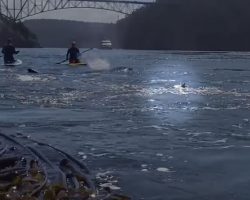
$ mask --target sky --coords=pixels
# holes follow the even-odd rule
[[[28,18],[29,19],[60,19],[73,20],[80,21],[99,22],[110,23],[114,23],[118,20],[125,17],[125,15],[110,11],[93,9],[79,8],[80,9],[76,8],[72,9],[60,10],[55,11],[47,12]],[[151,2],[155,0],[136,0],[139,1],[146,1]]]
[[[72,9],[60,10],[49,12],[44,13],[27,18],[28,19],[58,19],[73,20],[80,21],[97,22],[110,23],[114,23],[118,20],[124,17],[124,15],[114,12],[109,11],[92,9],[87,9],[82,8],[78,9]]]
[[[76,8],[72,9],[68,9],[45,12],[25,19],[62,19],[71,20],[82,21],[97,22],[114,23],[120,19],[124,18],[125,16],[124,14],[120,14],[116,12],[104,10],[96,9],[79,8]],[[8,1],[8,5],[13,8],[14,2],[17,7],[21,7],[20,0],[3,0],[4,2]],[[49,5],[45,3],[45,0],[28,0],[30,3],[30,5],[34,5],[35,1],[37,5],[45,5],[43,4]],[[134,1],[142,1],[151,2],[156,0],[131,0]],[[49,0],[53,3],[59,4],[57,3],[60,2],[60,0]],[[65,2],[68,0],[64,0],[61,2]],[[124,1],[130,1],[128,0],[121,0]],[[120,0],[115,0],[118,1]]]

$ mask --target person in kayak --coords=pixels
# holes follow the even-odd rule
[[[7,44],[3,47],[2,52],[4,55],[4,62],[5,64],[14,63],[15,61],[14,57],[13,56],[14,54],[18,54],[19,52],[20,51],[16,51],[16,50],[12,43],[11,39],[8,39],[7,42]]]
[[[66,57],[66,60],[69,60],[69,63],[80,63],[79,59],[78,58],[80,54],[80,52],[78,48],[76,46],[76,42],[74,41],[73,40],[71,48],[68,49]]]

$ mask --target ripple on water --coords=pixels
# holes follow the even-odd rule
[[[156,61],[161,53],[153,53],[143,52],[143,59],[138,51],[128,52],[124,50],[114,55],[115,51],[102,52],[112,60],[112,67],[119,66],[121,62],[133,68],[137,73],[115,73],[109,70],[98,73],[86,73],[80,68],[71,68],[48,65],[37,56],[36,61],[44,63],[41,68],[49,74],[25,74],[23,68],[1,69],[0,78],[0,96],[2,112],[1,127],[6,129],[22,131],[67,150],[75,153],[80,161],[87,159],[86,163],[91,166],[91,170],[97,176],[98,182],[103,187],[120,188],[117,182],[118,176],[122,188],[137,199],[166,199],[166,191],[170,200],[176,192],[176,187],[197,195],[197,190],[201,198],[214,198],[213,194],[207,197],[207,187],[219,180],[221,187],[217,187],[215,192],[222,194],[226,191],[243,191],[243,195],[238,198],[243,198],[247,191],[248,175],[247,167],[249,163],[247,159],[250,137],[248,112],[250,107],[249,75],[246,71],[242,75],[235,76],[236,72],[226,71],[219,73],[212,70],[211,65],[215,68],[230,68],[230,63],[217,62],[221,55],[214,54],[211,58],[205,60],[201,57],[195,62],[188,60],[189,54],[193,58],[198,58],[195,52],[189,52],[185,55],[168,56],[169,58],[162,68],[152,64],[152,59]],[[245,59],[244,63],[237,63],[240,69],[248,69],[250,60]],[[173,185],[166,187],[166,183],[159,180],[171,176]],[[55,50],[41,49],[46,55],[53,55]],[[245,170],[238,170],[237,166],[246,166]],[[222,169],[219,175],[216,171],[220,165]],[[234,159],[242,159],[242,163],[238,164]],[[165,67],[172,63],[179,63],[171,67]],[[186,88],[180,87],[183,82],[187,84]],[[230,181],[230,187],[223,186]],[[164,59],[169,53],[164,51]],[[178,199],[189,198],[183,195]],[[242,148],[246,149],[244,153],[240,152]],[[43,107],[48,105],[49,109],[43,109]],[[32,49],[27,55],[34,53]],[[139,177],[132,175],[138,173]],[[42,110],[46,113],[43,117]],[[214,56],[218,59],[214,62]],[[170,173],[175,171],[179,173]]]
[[[160,172],[166,172],[164,173],[174,172],[169,169],[165,167],[158,167],[156,170]]]
[[[30,75],[17,75],[17,79],[24,82],[29,82],[33,81],[34,82],[39,82],[37,81],[42,82],[48,82],[48,81],[56,79],[55,77],[51,76],[46,76]]]

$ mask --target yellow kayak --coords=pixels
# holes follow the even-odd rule
[[[68,65],[73,67],[78,66],[86,66],[88,64],[86,63],[68,63]]]
[[[71,63],[67,61],[67,62],[60,63],[63,65],[67,65],[72,67],[85,66],[88,64],[86,62],[72,63]]]

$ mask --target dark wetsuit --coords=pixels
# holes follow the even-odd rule
[[[4,55],[4,63],[11,63],[15,62],[15,60],[13,56],[13,54],[17,54],[19,52],[17,51],[16,51],[14,46],[10,44],[11,45],[7,45],[3,47],[2,52]]]
[[[69,47],[66,58],[68,60],[69,58],[69,62],[72,63],[79,63],[79,61],[78,57],[80,53],[78,48],[76,47],[71,47],[70,49]]]

